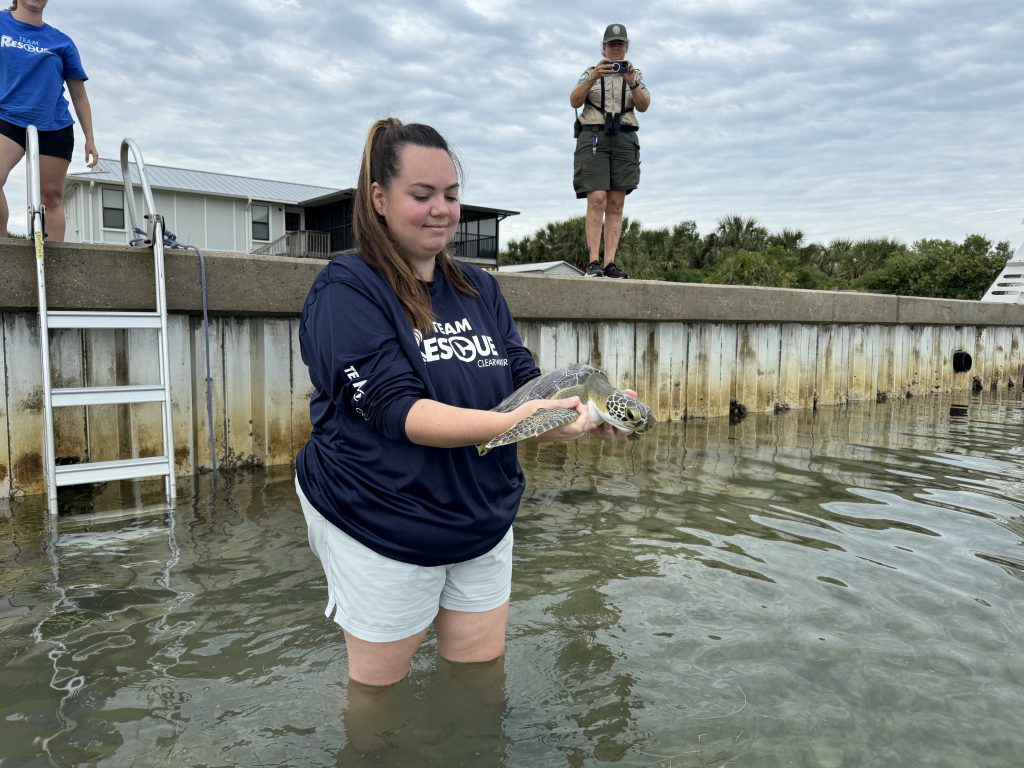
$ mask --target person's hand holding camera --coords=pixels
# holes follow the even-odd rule
[[[624,82],[631,88],[635,88],[638,84],[637,71],[634,67],[631,62],[624,62],[628,65],[628,70],[624,75]]]
[[[591,73],[591,81],[596,82],[601,78],[610,76],[619,75],[624,77],[626,83],[631,87],[635,86],[635,72],[633,66],[629,61],[603,59],[596,64]]]

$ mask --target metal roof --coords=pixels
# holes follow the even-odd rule
[[[354,197],[354,188],[339,189],[255,178],[148,164],[144,166],[151,189],[178,191],[295,205],[316,206]],[[101,158],[94,170],[67,174],[67,180],[75,181],[122,184],[120,161]],[[463,202],[464,220],[474,220],[490,213],[502,218],[520,213],[510,210],[475,206]],[[129,170],[134,183],[139,184],[135,163],[129,163]]]
[[[460,206],[463,212],[462,221],[474,221],[483,218],[488,218],[493,215],[501,219],[514,215],[519,215],[517,211],[472,205],[463,201]],[[302,201],[302,205],[309,207],[314,207],[328,204],[334,202],[353,198],[356,191],[353,187],[339,190],[330,190],[328,194]]]
[[[276,181],[256,178],[154,165],[146,163],[147,179],[152,189],[180,191],[281,203],[295,204],[339,191],[332,188]],[[67,179],[76,181],[123,184],[120,162],[110,159],[101,159],[94,170],[68,174]],[[138,183],[138,175],[134,163],[129,163],[130,171],[133,182]]]
[[[518,273],[539,272],[547,274],[568,275],[582,275],[583,271],[563,260],[556,261],[502,265],[497,268],[499,272]]]

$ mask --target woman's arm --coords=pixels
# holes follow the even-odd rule
[[[649,91],[644,87],[636,87],[631,89],[630,93],[635,109],[640,112],[645,112],[650,105],[651,99]]]
[[[70,80],[66,81],[74,110],[81,126],[85,137],[85,146],[86,164],[91,168],[96,167],[99,157],[94,140],[91,107],[83,80]]]
[[[575,408],[579,417],[571,423],[545,433],[545,440],[569,440],[578,437],[591,429],[591,422],[588,407],[580,403],[579,397],[574,397],[557,400],[531,400],[509,413],[461,408],[426,399],[420,399],[410,409],[406,417],[405,426],[407,437],[412,443],[441,448],[452,448],[485,443],[508,430],[516,423],[542,408]]]
[[[594,66],[588,69],[580,78],[577,84],[570,93],[570,106],[576,109],[580,108],[585,102],[588,94],[592,86],[603,76],[611,74],[611,64],[603,59]]]
[[[576,109],[580,108],[585,102],[588,93],[596,80],[593,75],[593,70],[585,74],[571,92],[569,98],[570,106]]]

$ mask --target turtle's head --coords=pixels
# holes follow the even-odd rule
[[[648,406],[637,398],[625,392],[615,391],[608,399],[605,420],[622,430],[632,433],[643,433],[655,425],[656,419]]]

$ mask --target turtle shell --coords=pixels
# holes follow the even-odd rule
[[[526,402],[538,399],[558,399],[580,393],[589,384],[598,384],[601,389],[612,389],[606,375],[601,371],[591,366],[575,363],[563,367],[542,375],[523,385],[491,410],[508,413]],[[594,376],[600,377],[598,381],[591,381]]]

